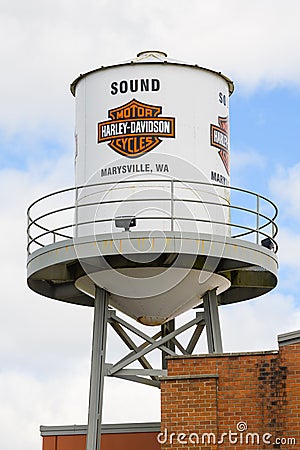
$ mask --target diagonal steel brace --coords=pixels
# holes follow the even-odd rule
[[[142,348],[137,352],[132,352],[108,370],[108,375],[111,376],[115,374],[120,370],[135,361],[157,348],[164,351],[173,356],[177,354],[163,345],[170,340],[198,323],[202,320],[202,316],[197,316],[194,319],[175,330],[169,334],[157,340],[155,340],[146,335],[142,332],[126,322],[119,318],[117,318],[117,321],[122,324],[127,328],[146,340],[150,343],[146,348]],[[116,320],[113,316],[110,320]]]

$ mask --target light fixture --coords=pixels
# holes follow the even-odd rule
[[[136,226],[136,218],[133,216],[120,216],[115,218],[115,226],[118,228],[124,228],[124,231],[130,231],[130,228]]]
[[[268,237],[266,238],[261,241],[261,245],[264,247],[268,248],[268,249],[273,251],[275,247],[274,244],[273,240],[270,238]]]

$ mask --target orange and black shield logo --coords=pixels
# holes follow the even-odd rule
[[[229,176],[230,169],[229,164],[229,126],[228,117],[218,117],[219,126],[211,124],[210,129],[210,135],[211,145],[219,149],[219,155]]]
[[[145,104],[134,99],[129,102],[117,108],[109,110],[108,115],[110,120],[98,123],[98,143],[109,142],[108,144],[113,150],[122,155],[131,158],[140,156],[148,152],[157,146],[162,142],[162,138],[175,138],[175,117],[161,117],[162,107]]]

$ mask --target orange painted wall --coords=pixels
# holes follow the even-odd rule
[[[151,432],[143,433],[129,433],[107,434],[102,435],[101,442],[101,450],[159,450],[160,446],[157,441],[157,432]],[[66,436],[43,436],[43,450],[85,450],[86,440],[86,435],[70,435]]]

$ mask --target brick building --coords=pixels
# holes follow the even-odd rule
[[[168,358],[168,376],[163,379],[161,385],[161,428],[160,441],[164,450],[191,449],[253,449],[274,448],[287,449],[300,449],[300,331],[282,335],[278,337],[279,351],[199,355],[172,357]]]

